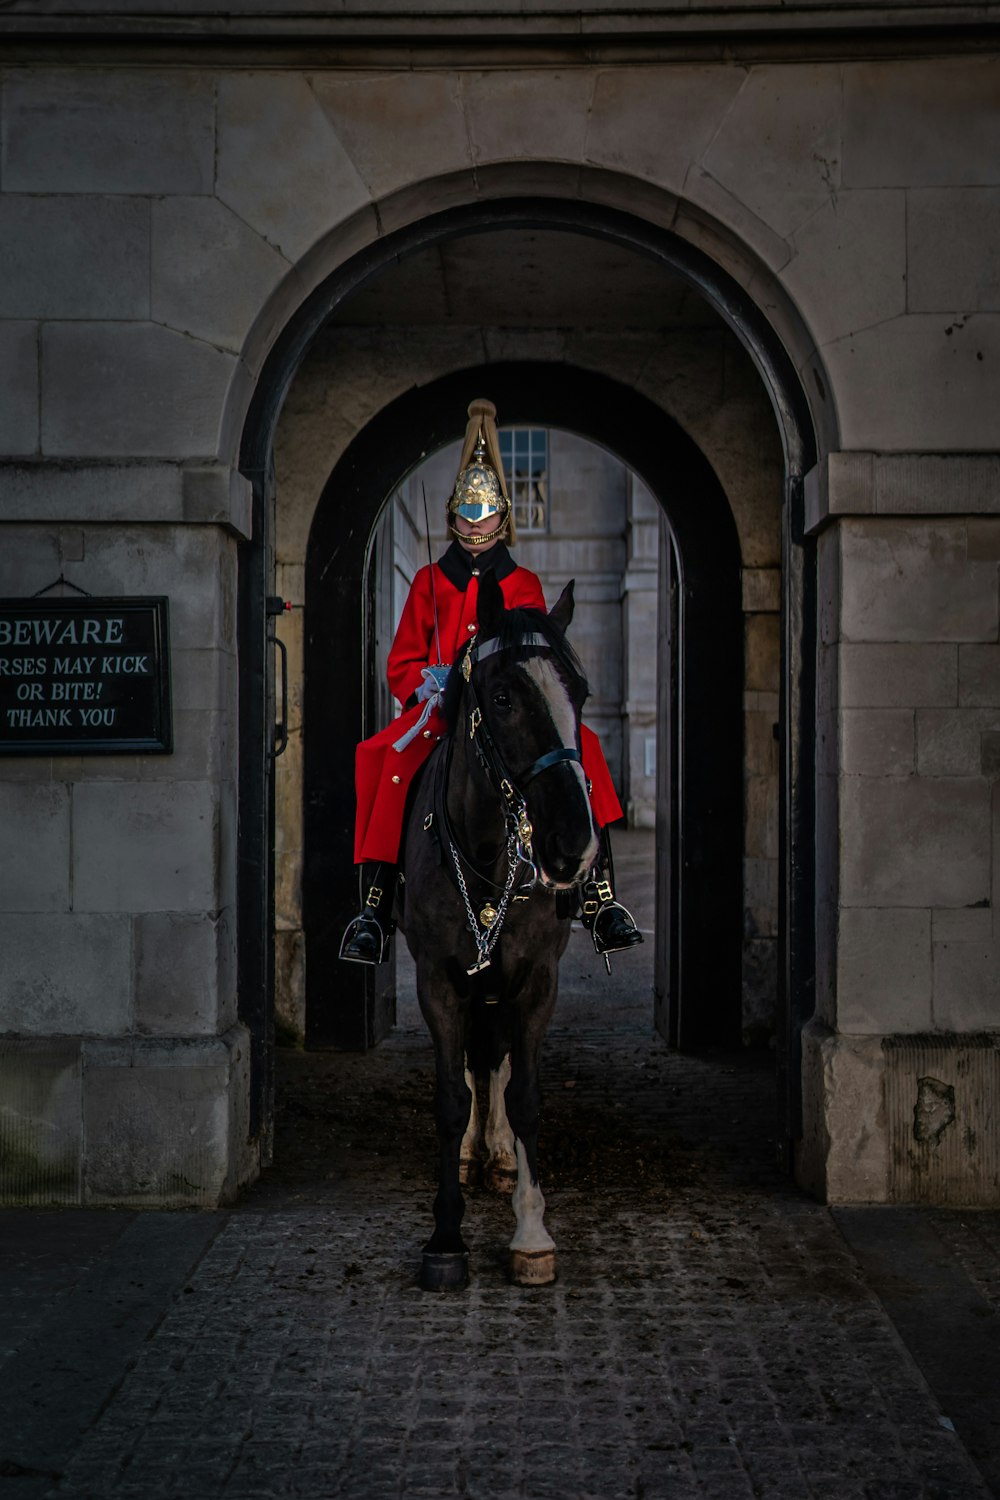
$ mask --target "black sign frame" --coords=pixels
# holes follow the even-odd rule
[[[0,598],[0,755],[53,756],[108,754],[170,754],[173,747],[168,596],[85,596],[77,598]]]

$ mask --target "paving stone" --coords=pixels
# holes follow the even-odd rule
[[[876,1500],[895,1491],[913,1499],[986,1500],[988,1490],[904,1347],[830,1212],[797,1192],[774,1166],[774,1077],[763,1054],[688,1058],[669,1053],[650,1031],[642,974],[629,978],[624,960],[599,996],[592,977],[567,983],[545,1053],[547,1101],[540,1151],[551,1228],[559,1246],[560,1278],[551,1289],[518,1289],[507,1284],[504,1250],[513,1228],[510,1201],[471,1191],[465,1224],[473,1246],[471,1285],[455,1296],[422,1294],[415,1283],[420,1245],[429,1228],[435,1157],[428,1041],[404,987],[396,1032],[371,1055],[280,1053],[276,1166],[233,1212],[215,1214],[196,1261],[166,1254],[149,1295],[156,1317],[141,1323],[142,1288],[130,1288],[129,1365],[88,1404],[70,1401],[76,1426],[58,1452],[59,1484],[32,1481],[19,1495],[116,1500],[194,1494],[201,1500],[254,1500],[266,1496],[496,1500],[697,1500],[773,1496],[777,1500]],[[103,1290],[95,1297],[92,1268],[103,1251],[83,1219],[49,1214],[30,1223],[35,1251],[63,1243],[61,1269],[0,1253],[0,1328],[21,1287],[32,1287],[36,1311],[50,1277],[59,1303],[38,1327],[33,1359],[113,1307],[119,1275],[145,1280],[112,1253]],[[959,1276],[993,1291],[993,1317],[1000,1311],[1000,1213],[937,1215]],[[1,1376],[13,1384],[32,1323],[24,1323]],[[81,1224],[75,1282],[65,1236]],[[44,1432],[45,1401],[64,1397],[42,1391],[32,1430]],[[159,1215],[164,1225],[197,1226],[204,1216]],[[115,1215],[116,1224],[140,1229],[155,1216]]]

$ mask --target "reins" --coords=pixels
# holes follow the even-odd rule
[[[463,899],[477,951],[477,962],[466,970],[470,976],[488,967],[509,906],[518,869],[523,864],[531,871],[530,885],[538,879],[532,848],[533,827],[528,816],[524,791],[543,772],[560,763],[569,762],[581,763],[581,753],[574,747],[559,747],[543,754],[515,779],[506,764],[483,714],[472,678],[474,667],[482,660],[499,652],[534,646],[551,649],[551,643],[542,635],[536,632],[504,645],[495,637],[481,643],[474,638],[469,644],[459,667],[473,704],[467,716],[469,736],[478,761],[503,807],[506,837],[507,875],[497,907],[487,901],[476,920],[462,869],[462,860],[449,827],[448,840],[458,887]],[[451,749],[449,745],[445,778],[445,806],[447,801],[447,784],[451,767]],[[465,862],[474,868],[466,856]]]

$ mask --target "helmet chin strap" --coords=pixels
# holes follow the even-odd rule
[[[507,528],[508,516],[504,514],[503,519],[493,530],[476,536],[463,533],[458,530],[453,521],[449,521],[449,529],[453,536],[463,544],[473,546],[477,548],[489,545],[500,537]]]

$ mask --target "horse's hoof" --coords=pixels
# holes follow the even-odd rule
[[[512,1250],[510,1256],[510,1279],[514,1284],[526,1286],[538,1286],[550,1284],[556,1280],[556,1253],[554,1248],[536,1251]]]
[[[460,1185],[470,1187],[477,1187],[482,1184],[483,1176],[483,1169],[481,1160],[477,1157],[462,1157],[459,1166],[459,1179]]]
[[[432,1291],[452,1290],[464,1288],[468,1282],[468,1252],[441,1253],[424,1251],[422,1257],[420,1283],[422,1289]]]

